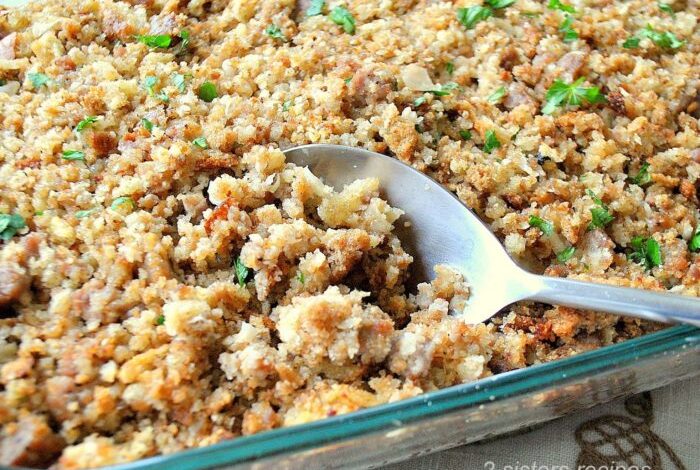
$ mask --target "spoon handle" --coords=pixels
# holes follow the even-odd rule
[[[531,278],[529,283],[532,287],[532,293],[528,295],[526,299],[570,307],[600,311],[667,323],[683,323],[700,326],[700,299],[681,295],[656,292],[641,289],[618,287],[608,285],[584,282],[568,279],[528,274]]]

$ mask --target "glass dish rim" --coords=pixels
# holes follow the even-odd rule
[[[188,449],[169,454],[155,456],[111,467],[116,470],[137,470],[163,468],[168,465],[176,465],[177,470],[190,470],[237,464],[275,455],[311,449],[318,446],[371,432],[379,431],[461,408],[499,400],[558,385],[596,371],[626,364],[679,348],[691,346],[700,346],[700,328],[684,325],[678,325],[612,345],[553,361],[499,374],[475,381],[425,393],[416,397],[375,406],[350,413],[303,424],[276,429],[248,436],[242,436],[204,447]]]

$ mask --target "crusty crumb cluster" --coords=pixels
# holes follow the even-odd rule
[[[0,464],[78,468],[130,461],[332,416],[594,349],[655,330],[655,325],[609,315],[524,302],[507,308],[488,323],[470,327],[448,313],[469,301],[468,283],[449,267],[437,266],[435,279],[411,292],[406,286],[412,260],[392,231],[402,212],[379,197],[379,181],[368,178],[334,191],[306,169],[286,163],[282,149],[315,141],[362,147],[394,156],[443,183],[490,225],[511,255],[534,271],[551,275],[695,295],[700,294],[700,256],[693,242],[698,226],[700,40],[697,2],[671,2],[673,16],[647,0],[571,3],[577,10],[570,25],[578,37],[566,39],[560,29],[567,13],[533,0],[520,0],[467,29],[456,12],[478,1],[346,1],[356,31],[334,23],[328,14],[342,2],[329,0],[319,15],[307,16],[308,1],[248,0],[45,0],[20,9],[0,9],[0,214],[17,216],[0,234],[0,335]],[[565,103],[546,115],[541,110],[556,79],[598,89],[606,101]],[[661,263],[634,249],[635,236],[658,246]],[[674,48],[640,32],[650,24],[656,32],[674,32]],[[166,48],[136,35],[169,36]],[[603,209],[612,219],[596,227],[593,215]],[[640,39],[634,49],[622,46],[632,35]]]

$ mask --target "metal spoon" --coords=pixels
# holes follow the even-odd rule
[[[413,282],[427,281],[431,276],[433,265],[446,264],[459,270],[465,275],[471,290],[470,300],[463,316],[468,323],[477,323],[487,320],[504,307],[516,301],[527,300],[631,316],[661,322],[680,322],[700,326],[700,300],[691,297],[536,275],[525,271],[517,266],[485,224],[456,197],[432,179],[396,159],[366,150],[338,145],[315,144],[291,148],[285,151],[287,160],[300,166],[306,166],[326,183],[338,189],[359,178],[376,177],[380,179],[383,195],[392,206],[402,209],[406,213],[396,224],[396,232],[406,249],[414,258],[413,269]]]

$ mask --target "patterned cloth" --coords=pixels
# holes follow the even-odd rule
[[[649,392],[622,399],[551,422],[529,432],[460,447],[410,460],[385,468],[389,470],[455,470],[623,470],[695,470],[700,469],[700,376]]]

